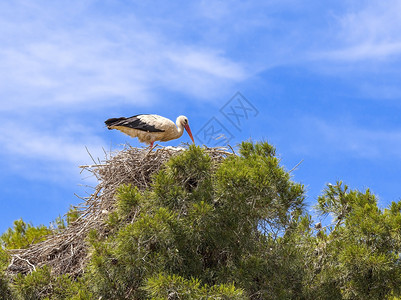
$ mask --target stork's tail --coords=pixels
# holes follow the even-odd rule
[[[113,129],[110,127],[115,126],[116,126],[120,124],[120,122],[126,120],[126,118],[125,117],[121,117],[119,118],[111,118],[105,121],[105,123],[108,128],[109,129]]]

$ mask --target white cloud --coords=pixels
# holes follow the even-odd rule
[[[371,41],[342,49],[326,52],[322,57],[338,60],[349,61],[356,61],[372,59],[384,59],[389,58],[393,56],[401,54],[401,42],[381,42]]]
[[[55,161],[78,164],[83,162],[85,157],[88,157],[85,148],[86,143],[90,148],[100,148],[104,144],[97,141],[92,137],[90,141],[78,140],[80,141],[75,141],[70,137],[60,136],[57,132],[50,134],[39,134],[33,131],[23,132],[13,131],[15,132],[8,132],[5,138],[9,138],[9,135],[12,135],[12,140],[6,141],[7,148],[8,152],[23,157],[49,161]]]
[[[86,129],[76,126],[65,126],[49,131],[28,126],[31,122],[27,121],[23,124],[16,122],[8,122],[0,124],[0,143],[2,146],[0,152],[4,165],[8,165],[9,172],[12,171],[29,178],[47,178],[51,180],[69,177],[76,178],[79,174],[78,166],[85,164],[92,163],[90,156],[87,151],[88,148],[92,156],[96,159],[103,159],[105,155],[103,151],[104,141]]]
[[[107,18],[103,13],[99,16],[89,10],[94,8],[88,5],[87,10],[81,4],[76,10],[70,9],[68,14],[78,26],[72,27],[62,7],[55,6],[42,10],[33,5],[33,12],[17,25],[12,12],[8,17],[4,16],[1,22],[3,26],[0,30],[0,38],[6,41],[0,49],[0,68],[6,72],[0,72],[0,98],[8,100],[1,106],[0,110],[25,109],[32,107],[48,106],[85,104],[106,105],[112,101],[129,102],[135,105],[148,105],[157,98],[154,86],[186,94],[196,99],[209,99],[208,94],[213,95],[224,85],[234,84],[247,76],[244,67],[226,57],[220,50],[202,46],[194,47],[184,39],[169,40],[162,32],[156,32],[146,28],[146,24],[141,22],[141,16],[123,14],[118,18]],[[24,1],[20,6],[21,10],[26,9]],[[19,10],[13,7],[14,12]]]
[[[391,0],[389,1],[378,1],[364,2],[364,6],[358,5],[352,7],[345,13],[337,17],[336,21],[338,26],[334,31],[327,33],[332,35],[331,42],[327,45],[331,48],[325,51],[319,50],[316,57],[323,58],[327,58],[335,60],[352,61],[359,61],[377,59],[377,60],[390,59],[401,54],[401,32],[399,29],[401,25],[401,2],[397,0]]]
[[[201,52],[193,50],[185,51],[178,51],[172,52],[167,55],[173,63],[177,65],[178,69],[185,69],[190,70],[194,72],[199,72],[204,73],[210,76],[215,77],[235,80],[239,80],[244,79],[245,76],[244,71],[239,65],[225,58],[221,55],[216,54],[212,52]]]
[[[359,126],[350,121],[340,120],[334,124],[326,120],[314,119],[305,119],[304,123],[307,128],[313,128],[313,137],[314,143],[311,139],[307,148],[303,144],[304,150],[314,154],[319,153],[326,155],[330,153],[336,153],[336,158],[342,154],[353,155],[354,157],[371,159],[387,157],[393,159],[396,157],[401,158],[401,154],[399,150],[401,147],[401,129],[389,129],[391,130],[377,128],[375,129]],[[317,145],[315,140],[319,140]]]

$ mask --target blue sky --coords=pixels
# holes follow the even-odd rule
[[[401,165],[401,123],[399,114],[401,106],[401,1],[308,1],[277,0],[267,1],[129,1],[108,0],[50,1],[6,0],[0,2],[0,144],[0,233],[10,226],[14,220],[21,218],[36,225],[50,222],[67,211],[70,204],[77,204],[82,201],[74,195],[86,196],[96,184],[95,178],[80,173],[79,165],[91,163],[86,147],[94,157],[104,159],[103,149],[119,149],[124,142],[139,146],[138,142],[118,132],[108,131],[103,123],[106,118],[148,113],[156,113],[174,119],[181,114],[188,116],[193,134],[197,134],[213,118],[229,132],[232,146],[245,139],[266,140],[275,145],[285,167],[289,170],[302,160],[302,164],[293,173],[293,179],[306,185],[308,203],[312,205],[327,183],[342,180],[353,188],[364,189],[369,187],[378,197],[382,207],[400,199]],[[238,91],[256,108],[236,127],[223,113],[226,105]],[[191,140],[185,134],[181,139],[165,145],[174,145]]]

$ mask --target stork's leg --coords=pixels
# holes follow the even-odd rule
[[[154,144],[153,140],[150,144],[150,148],[153,148],[153,142]]]

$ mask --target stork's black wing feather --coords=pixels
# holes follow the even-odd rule
[[[164,130],[158,129],[153,125],[148,124],[142,121],[137,117],[141,115],[137,115],[129,118],[122,117],[118,118],[112,118],[105,121],[105,123],[109,129],[112,129],[111,126],[122,126],[131,128],[143,131],[152,132],[164,132]]]

